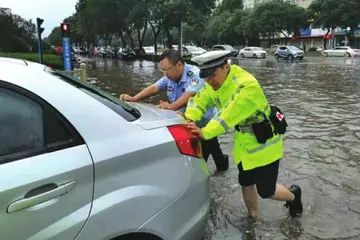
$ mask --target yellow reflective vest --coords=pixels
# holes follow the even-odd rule
[[[219,111],[214,118],[210,120],[206,126],[201,129],[203,135],[205,139],[211,139],[225,133],[230,129],[237,125],[241,126],[241,132],[235,131],[233,154],[235,164],[237,165],[241,162],[244,170],[248,170],[267,165],[281,158],[283,154],[283,144],[281,135],[275,135],[264,144],[258,143],[251,129],[251,124],[263,121],[265,117],[270,115],[270,109],[267,100],[261,87],[257,80],[249,73],[236,65],[231,65],[231,69],[226,79],[223,84],[219,89],[215,90],[207,84],[193,97],[189,100],[185,114],[186,117],[194,121],[200,120],[209,107],[217,107]]]

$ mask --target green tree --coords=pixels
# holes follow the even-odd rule
[[[357,28],[360,21],[359,19],[360,13],[360,0],[335,1],[337,0],[315,0],[309,7],[309,15],[310,19],[314,21],[314,23],[321,24],[325,28],[330,32],[330,29],[339,26],[345,29],[349,27],[352,29],[348,32],[346,34],[352,46],[355,39],[354,32]],[[324,46],[326,49],[326,43],[324,39]]]
[[[1,31],[0,44],[0,50],[10,52],[26,52],[34,50],[32,46],[34,46],[35,40],[34,35],[35,37],[35,26],[31,20],[27,20],[18,15],[0,15],[0,27]]]
[[[49,36],[48,35],[48,40],[50,44],[55,45],[61,45],[61,28],[59,27],[55,27],[51,32]]]
[[[255,8],[251,22],[251,24],[254,28],[259,34],[261,36],[269,40],[269,45],[271,45],[271,41],[274,37],[280,33],[284,35],[286,43],[290,35],[298,35],[300,29],[307,26],[307,17],[306,13],[304,9],[288,2],[285,2],[281,0],[273,0],[273,1],[262,4]]]

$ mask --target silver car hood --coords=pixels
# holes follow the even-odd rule
[[[140,111],[141,115],[141,117],[137,120],[133,122],[133,123],[138,125],[147,130],[158,128],[185,123],[185,121],[183,117],[179,114],[174,111],[162,109],[157,108],[155,105],[144,103],[142,103],[126,102],[130,105],[134,107]]]

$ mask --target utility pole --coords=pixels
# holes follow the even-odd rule
[[[180,42],[179,43],[180,47],[179,45],[181,56],[183,56],[182,46],[183,44],[183,35],[182,20],[180,23]]]

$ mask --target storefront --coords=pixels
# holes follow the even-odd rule
[[[332,33],[334,36],[334,40],[333,45],[334,47],[339,46],[347,46],[349,45],[348,41],[346,37],[346,29],[345,29],[338,27],[334,29]],[[352,47],[355,48],[360,49],[360,28],[359,28],[354,31],[355,37],[355,41]]]

